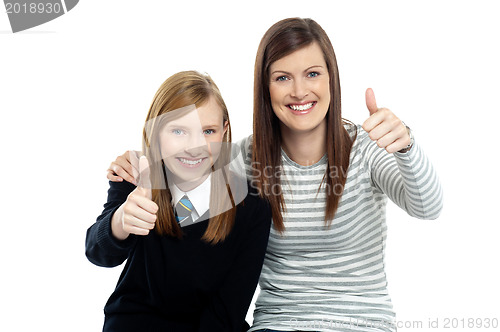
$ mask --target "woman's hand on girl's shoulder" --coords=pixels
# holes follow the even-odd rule
[[[124,180],[137,186],[137,180],[139,173],[139,155],[138,151],[129,150],[124,153],[116,158],[110,165],[107,171],[107,177],[110,181],[115,182],[121,182]]]

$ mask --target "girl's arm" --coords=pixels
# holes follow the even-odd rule
[[[111,227],[113,215],[127,199],[128,195],[135,189],[135,186],[127,182],[110,182],[110,187],[108,191],[108,198],[103,211],[94,224],[87,230],[86,241],[86,256],[91,262],[99,266],[108,267],[112,267],[120,265],[127,259],[129,252],[135,243],[136,239],[132,234],[126,240],[120,241],[113,236]]]

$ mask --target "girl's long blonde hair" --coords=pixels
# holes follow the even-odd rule
[[[160,116],[187,106],[194,105],[199,108],[213,98],[223,111],[223,122],[228,124],[227,129],[223,137],[221,151],[218,158],[212,167],[212,171],[219,169],[228,164],[230,156],[229,145],[231,141],[231,130],[227,108],[217,86],[209,76],[195,71],[183,71],[169,77],[160,87],[156,93],[149,110],[143,132],[143,152],[150,162],[150,175],[152,187],[152,199],[159,207],[155,229],[158,234],[182,238],[182,231],[175,218],[171,203],[172,197],[168,184],[165,166],[161,157],[159,137],[160,131],[165,124],[164,118]],[[228,235],[233,227],[236,209],[229,184],[230,174],[213,171],[211,184],[210,211],[226,211],[214,216],[210,216],[209,224],[202,238],[206,242],[215,244],[224,240]],[[227,197],[225,191],[229,196],[231,201],[221,199],[221,197]],[[221,207],[221,204],[231,204],[226,207]]]

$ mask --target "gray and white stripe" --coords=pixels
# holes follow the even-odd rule
[[[282,152],[283,173],[281,186],[287,210],[283,214],[286,230],[282,235],[272,228],[264,264],[259,284],[261,289],[254,314],[254,324],[250,331],[265,328],[292,331],[395,331],[394,322],[395,316],[387,289],[387,282],[384,267],[384,255],[386,232],[385,209],[388,197],[411,216],[422,219],[436,219],[442,209],[442,191],[436,174],[430,163],[417,144],[406,154],[389,154],[370,140],[367,133],[359,126],[350,130],[352,134],[357,129],[357,137],[352,148],[347,179],[338,209],[330,227],[324,225],[326,194],[318,189],[327,167],[325,155],[318,163],[306,167],[297,164]],[[246,158],[247,174],[251,175],[251,136],[239,143]]]

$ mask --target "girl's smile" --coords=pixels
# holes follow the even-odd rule
[[[181,165],[182,166],[188,168],[195,168],[200,167],[202,163],[208,159],[207,157],[202,158],[198,158],[194,159],[192,158],[176,157],[176,161],[177,159]]]

